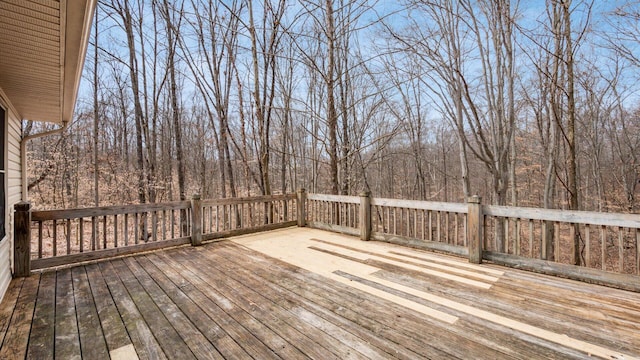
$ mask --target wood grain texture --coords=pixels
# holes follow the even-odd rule
[[[55,308],[56,272],[49,272],[42,275],[38,292],[30,337],[27,354],[27,358],[32,359],[43,359],[52,357],[52,351],[54,347],[55,321]]]
[[[486,264],[469,264],[467,259],[440,255],[394,245],[297,227],[191,247],[182,247],[52,271],[13,281],[0,307],[0,330],[7,329],[0,351],[0,358],[106,358],[126,349],[126,355],[143,359],[189,358],[206,359],[311,359],[429,359],[481,358],[502,359],[557,358],[566,359],[624,355],[626,359],[640,357],[640,294]],[[283,243],[270,243],[263,249],[290,248],[290,253],[306,261],[338,267],[339,271],[313,272],[249,247],[282,236]],[[451,322],[415,310],[406,304],[413,303],[451,317]],[[469,286],[468,282],[481,282],[489,286]],[[377,290],[368,293],[363,287]]]
[[[17,299],[5,337],[0,350],[0,359],[20,359],[25,357],[30,332],[33,318],[33,313],[39,285],[40,275],[33,275],[25,279],[19,295]]]
[[[482,254],[485,259],[492,262],[501,265],[534,272],[576,280],[584,281],[584,282],[608,286],[629,291],[640,292],[640,276],[601,271],[597,269],[586,268],[557,263],[556,262],[526,258],[513,255],[504,254],[493,252],[486,252]]]

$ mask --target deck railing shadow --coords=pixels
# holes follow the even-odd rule
[[[15,205],[14,274],[25,277],[33,270],[99,259],[191,243],[195,245],[231,236],[271,230],[295,225],[327,230],[358,236],[363,240],[377,240],[465,257],[475,264],[484,260],[502,265],[636,291],[640,291],[640,215],[483,205],[479,197],[471,197],[466,204],[375,198],[365,192],[357,196],[310,194],[301,189],[295,194],[202,200],[197,194],[189,201],[62,210],[32,211],[28,202]]]

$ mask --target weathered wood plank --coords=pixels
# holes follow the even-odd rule
[[[195,359],[194,355],[175,328],[171,324],[149,294],[145,290],[122,260],[113,260],[111,263],[123,284],[126,288],[144,320],[153,334],[165,354],[171,359]]]
[[[464,257],[468,257],[468,248],[461,246],[447,244],[435,241],[428,241],[408,238],[400,236],[384,234],[384,233],[375,232],[371,234],[371,239],[414,248],[419,249],[435,251]]]
[[[2,346],[4,339],[12,317],[17,300],[24,282],[24,278],[18,278],[11,281],[2,301],[0,304],[0,346]]]
[[[467,205],[463,203],[456,203],[434,202],[414,200],[379,198],[371,198],[371,206],[377,206],[401,208],[426,210],[442,212],[461,213],[467,213]]]
[[[482,345],[481,349],[474,350],[474,356],[481,358],[500,358],[506,356],[523,359],[528,359],[542,355],[546,355],[547,351],[543,351],[540,347],[534,345],[528,341],[520,341],[515,335],[512,329],[504,326],[505,331],[496,331],[501,324],[492,324],[479,321],[473,316],[467,316],[468,320],[472,320],[481,327],[473,326],[469,323],[463,328],[453,325],[448,330],[455,332],[460,332],[460,335],[467,337],[461,344],[467,350],[475,346]],[[423,298],[409,293],[392,288],[374,281],[369,280],[338,270],[337,274],[353,281],[357,281],[367,285],[395,295],[403,297],[414,302],[426,305],[442,311],[448,311],[457,316],[465,318],[465,312],[459,312],[454,308],[446,307]],[[558,344],[548,343],[548,351]],[[574,356],[581,356],[584,354],[574,353]],[[493,330],[488,337],[487,335],[489,329]],[[504,346],[501,344],[509,344],[512,346]],[[551,351],[554,356],[558,354]],[[507,335],[507,331],[512,332]]]
[[[402,359],[413,359],[422,358],[418,354],[396,343],[381,337],[377,334],[361,326],[355,322],[340,316],[331,311],[333,305],[329,300],[322,298],[305,297],[309,295],[304,291],[297,292],[281,286],[273,282],[272,277],[276,277],[284,281],[291,281],[290,277],[284,271],[271,272],[263,271],[262,266],[256,268],[254,264],[234,257],[239,262],[231,261],[216,261],[217,257],[211,257],[213,261],[225,268],[226,273],[250,287],[272,299],[282,306],[293,312],[298,318],[303,319],[308,318],[307,311],[335,325],[338,329],[332,331],[344,331],[349,332],[336,335],[345,338],[352,342],[354,348],[358,348],[360,352],[370,357],[378,357],[385,358],[390,356]],[[369,352],[366,348],[362,349],[359,342],[373,346],[387,354],[381,354],[375,351]],[[259,274],[267,275],[260,278]]]
[[[285,194],[283,195],[268,195],[264,196],[242,197],[235,198],[213,199],[202,200],[202,206],[220,206],[231,205],[246,204],[264,202],[273,202],[283,200],[288,200],[296,198],[296,194]]]
[[[640,215],[636,214],[611,213],[553,209],[531,208],[506,206],[488,205],[483,205],[484,215],[491,216],[549,221],[556,222],[586,224],[617,227],[634,228],[640,228]]]
[[[25,279],[25,280],[18,296],[5,337],[0,350],[0,359],[21,359],[25,357],[27,351],[28,339],[31,328],[34,310],[38,289],[40,279],[40,275],[33,275]]]
[[[86,272],[84,267],[72,267],[73,290],[76,307],[76,315],[79,320],[78,325],[82,357],[88,359],[94,359],[107,358],[109,354],[92,294]]]
[[[307,227],[316,229],[330,231],[355,236],[360,236],[360,229],[337,225],[316,221],[306,221]]]
[[[230,237],[262,232],[285,228],[289,227],[296,226],[297,221],[290,221],[286,222],[273,224],[262,225],[251,228],[238,229],[217,231],[213,233],[207,233],[202,235],[202,241],[207,241],[227,238]]]
[[[243,282],[234,280],[214,266],[207,257],[198,253],[194,255],[198,260],[198,269],[193,269],[202,277],[209,275],[210,282],[218,289],[222,289],[231,301],[263,321],[263,323],[292,343],[308,356],[314,358],[336,358],[340,359],[351,358],[367,358],[339,340],[343,339],[332,339],[324,332],[319,330],[327,324],[319,320],[315,325],[299,321],[293,314],[278,306],[270,299],[248,287]],[[180,252],[178,259],[194,258],[193,252]],[[260,306],[253,306],[249,304],[260,304]]]
[[[423,274],[391,267],[373,274],[376,277],[416,289],[428,288],[430,293],[461,303],[524,323],[561,334],[569,334],[573,337],[585,341],[604,346],[616,341],[620,343],[619,339],[631,337],[631,333],[615,333],[610,336],[599,333],[604,324],[594,321],[593,315],[596,310],[591,306],[576,303],[575,306],[562,304],[558,300],[556,295],[547,300],[535,284],[529,283],[524,286],[532,291],[524,291],[518,288],[512,289],[508,284],[501,282],[493,286],[491,290],[485,290],[453,286]],[[532,337],[517,331],[510,331],[511,340],[502,339],[510,343],[510,347],[518,348],[522,353],[526,353],[525,349],[530,352],[545,358],[559,357],[560,353],[575,353],[573,349],[565,348],[559,353],[557,344]],[[491,328],[494,340],[500,338],[495,333],[505,332],[505,327],[501,325],[495,327],[474,317],[470,317],[460,314],[460,316],[485,327]],[[623,346],[618,349],[621,351],[631,351]],[[516,346],[515,341],[522,342]],[[521,306],[524,301],[526,307]],[[578,352],[575,356],[582,356]],[[574,326],[579,323],[579,327]]]
[[[328,194],[324,194],[308,193],[307,196],[307,200],[315,201],[332,202],[340,203],[359,204],[361,199],[357,196],[335,195]]]
[[[142,317],[136,305],[131,298],[127,289],[121,281],[113,267],[110,261],[98,264],[120,315],[134,346],[138,356],[141,360],[148,359],[168,359],[165,355],[150,329]]]
[[[190,208],[190,201],[175,202],[152,204],[124,205],[97,207],[77,209],[34,211],[32,213],[32,221],[38,221],[84,218],[106,216],[125,214],[134,214],[165,210],[176,210]]]
[[[255,336],[263,341],[274,352],[279,355],[280,347],[284,346],[283,351],[298,353],[295,357],[309,357],[308,351],[312,352],[317,358],[337,358],[332,354],[322,350],[318,345],[310,349],[303,346],[309,344],[308,338],[303,334],[292,329],[287,323],[285,319],[280,317],[277,312],[273,312],[265,309],[273,309],[267,302],[260,302],[256,299],[243,297],[239,290],[228,285],[229,279],[219,276],[214,276],[215,270],[199,262],[195,264],[185,261],[184,254],[177,252],[170,257],[174,260],[184,265],[198,281],[203,282],[217,290],[227,303],[228,307],[238,308],[248,315],[241,323],[246,326],[250,325],[249,329]],[[283,357],[287,358],[291,355]]]
[[[226,359],[241,359],[249,356],[238,343],[234,341],[215,319],[210,316],[208,310],[212,308],[200,308],[206,304],[198,304],[189,297],[187,288],[194,289],[193,285],[184,279],[182,279],[177,283],[172,282],[152,260],[147,256],[136,259],[145,270],[200,331],[215,347],[218,352]],[[164,267],[163,263],[158,264]]]
[[[260,262],[268,266],[269,273],[277,274],[278,270],[284,271],[290,276],[269,276],[270,280],[279,285],[296,292],[317,302],[326,302],[329,309],[336,314],[352,321],[384,338],[399,344],[424,357],[443,359],[464,357],[465,349],[467,356],[471,348],[466,349],[460,345],[464,343],[458,337],[450,342],[443,340],[448,337],[445,329],[443,334],[440,328],[426,316],[410,311],[399,305],[365,293],[286,263],[252,251],[226,244],[228,249],[216,252],[220,258],[228,259],[242,265],[239,259],[246,259],[252,262]],[[239,251],[243,253],[243,257],[238,256]],[[265,272],[255,272],[264,276]]]
[[[202,280],[181,264],[172,258],[173,250],[162,254],[153,254],[148,256],[176,285],[181,283],[180,288],[229,334],[233,339],[242,344],[242,348],[253,358],[262,359],[276,359],[280,357],[273,352],[277,350],[279,354],[293,354],[292,358],[296,358],[295,353],[298,357],[303,354],[274,333],[243,310],[233,305],[221,294],[208,283]],[[182,284],[182,277],[189,278],[188,283]],[[285,355],[284,359],[290,356]]]
[[[546,276],[528,272],[527,271],[507,271],[503,277],[509,286],[525,292],[529,289],[533,288],[540,292],[541,297],[547,296],[550,302],[568,302],[572,303],[576,301],[580,303],[580,308],[589,309],[597,308],[602,311],[605,311],[617,319],[630,319],[633,324],[633,319],[637,319],[635,326],[640,327],[640,309],[637,305],[639,301],[639,297],[638,293],[615,289],[599,286],[551,276]]]
[[[346,245],[333,243],[319,239],[313,238],[309,240],[316,242],[356,252],[367,255],[371,255],[380,258],[390,260],[395,263],[401,263],[409,265],[413,267],[417,267],[436,271],[456,276],[463,276],[467,279],[478,281],[492,282],[498,280],[494,275],[490,275],[479,272],[466,269],[453,267],[449,265],[444,265],[436,263],[421,263],[393,256],[388,255],[378,252],[364,250]],[[336,253],[323,249],[316,249],[319,251],[335,254]],[[367,263],[367,262],[357,259],[355,261]],[[316,250],[314,247],[309,248]],[[343,256],[341,254],[337,256]]]
[[[42,274],[36,302],[36,306],[32,323],[32,326],[27,354],[27,359],[44,359],[53,357],[55,326],[55,308],[56,272],[49,272]]]
[[[31,224],[32,214],[30,210],[31,204],[26,202],[22,202],[14,205],[15,210],[14,227],[14,276],[19,277],[29,276],[31,272]],[[42,257],[42,236],[39,232],[38,250],[39,257]],[[41,223],[39,225],[41,228]]]
[[[108,350],[112,351],[126,346],[132,344],[122,319],[119,314],[111,294],[97,264],[90,264],[85,266],[86,273],[94,300],[97,313],[100,320],[100,324]]]
[[[203,335],[191,322],[180,309],[167,295],[136,260],[132,258],[127,258],[122,260],[152,299],[183,341],[189,348],[195,357],[199,359],[222,359],[221,355]]]
[[[486,252],[482,254],[485,259],[498,264],[524,270],[573,279],[595,284],[600,284],[631,291],[640,292],[640,279],[637,275],[612,273],[599,270],[564,264],[549,261],[533,259],[493,252]]]
[[[76,315],[75,300],[73,294],[73,287],[71,269],[63,269],[57,272],[56,289],[56,303],[55,326],[55,352],[56,358],[65,359],[81,359],[81,350],[78,326]]]
[[[169,240],[137,244],[115,248],[98,250],[94,251],[48,258],[32,260],[31,267],[33,270],[42,269],[90,261],[112,258],[112,257],[128,255],[148,251],[184,245],[190,243],[191,237],[183,237]]]

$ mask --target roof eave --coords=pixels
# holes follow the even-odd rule
[[[59,122],[68,122],[72,119],[87,50],[96,3],[96,0],[67,0],[66,5],[67,9],[66,13],[64,32],[64,53],[64,65],[62,71],[62,84],[63,88],[61,101],[62,107]]]

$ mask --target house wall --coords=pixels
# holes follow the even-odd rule
[[[7,140],[7,156],[6,173],[7,183],[6,224],[6,237],[0,240],[0,299],[2,299],[12,278],[13,250],[13,205],[21,201],[22,192],[21,187],[21,178],[22,174],[20,156],[21,126],[21,122],[19,118],[2,94],[0,89],[0,105],[4,108],[8,118],[7,129],[7,134],[2,134],[3,138]]]

